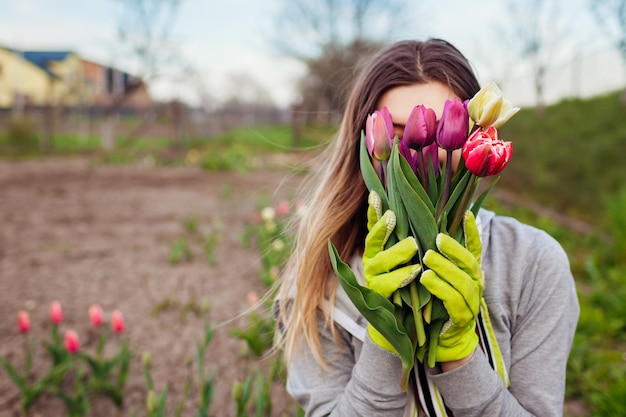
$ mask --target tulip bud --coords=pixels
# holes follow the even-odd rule
[[[124,319],[122,313],[118,310],[116,310],[112,312],[111,318],[111,322],[112,330],[116,333],[120,333],[124,331],[125,325]]]
[[[64,335],[64,341],[66,349],[69,353],[77,353],[80,347],[79,339],[77,333],[73,330],[67,330]]]
[[[280,239],[276,239],[272,244],[272,249],[277,252],[278,252],[282,251],[285,247],[284,241]]]
[[[275,210],[271,207],[265,207],[261,212],[261,217],[265,222],[269,222],[274,220],[275,216]]]
[[[407,120],[404,130],[402,140],[409,148],[417,150],[429,145],[434,141],[436,130],[436,115],[433,109],[424,107],[423,105],[418,105],[413,108]]]
[[[92,326],[97,327],[101,326],[103,323],[103,314],[102,310],[100,306],[96,304],[92,304],[89,308],[88,312],[90,320]]]
[[[241,382],[237,381],[232,384],[232,397],[236,402],[240,401],[243,395],[243,385]]]
[[[150,352],[147,351],[142,354],[142,359],[141,357],[142,363],[142,367],[143,365],[144,370],[149,370],[151,366],[151,356]]]
[[[52,323],[56,325],[60,324],[63,320],[63,312],[61,304],[59,301],[54,301],[51,303],[50,312],[50,319]]]
[[[205,298],[205,299],[202,300],[201,307],[202,312],[206,314],[210,312],[211,307],[210,302],[209,300]]]
[[[468,111],[471,118],[477,125],[485,128],[491,126],[498,128],[511,118],[520,108],[513,108],[510,102],[504,99],[501,91],[494,82],[490,82],[477,93],[468,103]]]
[[[462,153],[467,169],[475,175],[481,177],[495,175],[501,172],[509,162],[512,152],[512,143],[499,140],[496,128],[492,126],[485,130],[477,130],[470,136],[463,149]]]
[[[437,127],[436,142],[440,148],[450,151],[461,148],[467,139],[469,128],[469,117],[465,103],[458,98],[451,100],[446,100],[440,121]]]
[[[154,413],[156,410],[158,406],[158,400],[156,394],[153,390],[149,390],[146,401],[146,411],[149,413]]]
[[[259,297],[257,293],[253,291],[251,291],[246,294],[247,305],[252,306],[256,305],[259,301]]]
[[[424,160],[426,172],[428,173],[429,165],[433,165],[433,171],[435,176],[438,175],[439,169],[440,168],[439,164],[439,160],[438,156],[439,150],[438,144],[434,142],[427,146],[422,149],[422,153],[424,156]]]
[[[383,107],[381,110],[377,110],[368,116],[366,123],[366,144],[370,155],[375,159],[381,161],[387,160],[390,156],[392,143],[395,136],[392,119],[387,107]]]
[[[289,215],[290,209],[289,202],[282,200],[278,205],[276,208],[276,215],[279,216],[285,216]]]
[[[20,310],[18,313],[18,326],[20,333],[28,333],[30,330],[31,325],[30,318],[28,312],[24,310]]]

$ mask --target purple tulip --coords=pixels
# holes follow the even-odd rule
[[[399,154],[407,161],[414,172],[418,173],[419,163],[419,159],[416,153],[411,151],[411,150],[403,141],[399,141],[398,144]]]
[[[467,103],[458,98],[451,100],[446,100],[441,118],[438,124],[437,129],[436,141],[439,147],[449,151],[462,148],[467,139],[469,131],[469,115],[467,109]]]
[[[425,172],[429,172],[428,171],[429,164],[432,164],[434,170],[434,174],[438,176],[439,168],[440,168],[439,161],[438,153],[439,149],[437,143],[433,142],[433,143],[423,148],[422,152],[425,165]]]
[[[436,128],[436,115],[433,109],[424,107],[423,105],[418,105],[413,108],[407,120],[404,130],[402,140],[410,149],[419,150],[426,146],[430,145],[435,140]]]
[[[395,134],[392,119],[387,107],[383,107],[381,110],[377,110],[368,116],[366,123],[366,145],[371,156],[375,159],[381,161],[387,160],[391,152],[391,148]]]

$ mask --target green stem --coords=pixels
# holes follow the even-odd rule
[[[448,234],[453,237],[455,233],[462,221],[471,201],[473,197],[477,183],[477,175],[471,175],[467,186],[457,210],[456,210],[454,218],[451,224],[448,229]]]
[[[426,342],[426,338],[420,303],[419,296],[417,289],[417,284],[414,280],[410,285],[409,289],[415,325],[416,333],[417,334],[418,346],[423,346]]]
[[[428,356],[428,368],[432,368],[436,365],[436,361],[437,357],[436,355],[439,337],[439,333],[441,328],[438,324],[440,323],[438,321],[436,325],[431,326],[430,331],[429,343]]]
[[[444,181],[444,188],[439,206],[437,218],[439,220],[443,210],[446,204],[449,197],[451,180],[452,180],[452,151],[446,150],[446,169]]]

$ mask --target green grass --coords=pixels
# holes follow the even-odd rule
[[[207,145],[212,148],[226,148],[236,144],[240,146],[254,151],[277,152],[288,152],[293,150],[292,127],[289,125],[276,125],[271,126],[243,127],[212,137],[206,139]],[[308,126],[303,129],[299,149],[310,150],[319,147],[320,143],[324,143],[329,139],[336,129],[334,126]]]
[[[124,139],[119,137],[115,149],[106,153],[102,151],[99,136],[81,137],[66,135],[56,135],[53,139],[51,151],[43,154],[39,148],[37,136],[32,125],[24,122],[15,125],[11,132],[0,132],[0,151],[3,156],[13,158],[36,158],[45,155],[64,155],[80,153],[87,153],[99,156],[102,162],[112,164],[127,164],[136,162],[160,165],[199,165],[207,170],[214,171],[218,170],[247,172],[261,167],[278,166],[296,173],[307,169],[271,156],[286,155],[293,151],[306,152],[317,152],[333,136],[336,126],[309,126],[303,128],[300,141],[296,146],[293,142],[292,126],[286,125],[243,127],[211,137],[194,138],[177,147],[171,146],[169,138],[160,137]]]
[[[534,109],[524,109],[500,130],[500,139],[512,140],[514,149],[512,160],[502,175],[500,186],[523,194],[543,204],[598,225],[604,211],[605,197],[617,192],[623,186],[626,175],[624,164],[626,152],[626,109],[620,105],[618,92],[588,100],[567,100],[547,108],[544,116],[538,116]]]

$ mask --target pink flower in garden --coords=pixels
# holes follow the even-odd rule
[[[436,140],[439,147],[448,151],[462,148],[467,138],[469,130],[469,115],[467,109],[467,104],[457,97],[452,100],[446,100],[441,118],[437,126]]]
[[[385,106],[381,110],[377,110],[368,116],[366,123],[365,135],[367,148],[372,158],[381,161],[387,160],[391,152],[391,148],[395,134],[391,115]]]
[[[89,308],[88,312],[90,321],[92,326],[97,327],[101,326],[103,323],[103,312],[101,308],[98,304],[94,304],[89,307]]]
[[[286,200],[282,200],[278,205],[276,209],[276,215],[279,216],[286,216],[290,213],[290,208],[289,204]]]
[[[124,319],[122,313],[118,310],[116,310],[112,312],[111,318],[111,322],[112,330],[116,333],[120,333],[124,331],[125,324]]]
[[[27,311],[21,309],[18,313],[18,327],[20,332],[23,333],[28,333],[30,330],[31,325],[30,321],[30,317]]]
[[[64,341],[66,350],[71,353],[75,353],[79,351],[80,345],[79,339],[77,333],[73,330],[70,329],[65,332],[64,337]]]
[[[250,306],[253,306],[258,303],[259,299],[259,297],[257,293],[253,291],[249,291],[246,296],[247,302]]]
[[[63,320],[63,312],[61,304],[59,301],[54,301],[51,303],[50,310],[50,320],[56,325],[60,324]]]
[[[467,169],[475,175],[481,177],[499,174],[503,170],[510,160],[512,152],[512,143],[503,141],[498,138],[498,133],[495,127],[491,126],[485,130],[477,130],[471,135],[463,148],[462,153]]]

